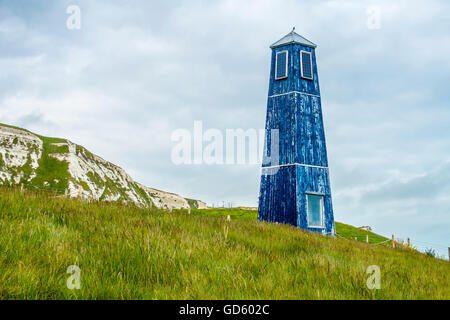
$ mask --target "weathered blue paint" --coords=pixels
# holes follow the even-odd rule
[[[315,51],[315,46],[308,42],[294,41],[303,38],[295,34],[288,39],[294,39],[285,44],[280,40],[272,48],[271,68],[266,120],[266,135],[265,160],[262,167],[258,217],[259,220],[290,224],[311,231],[331,234],[334,224],[328,164],[322,113],[320,93]],[[324,228],[308,228],[306,193],[316,193],[324,196]],[[288,75],[286,79],[275,80],[275,62],[276,52],[288,50]],[[306,51],[312,53],[312,61],[313,81],[301,78],[300,51]],[[279,133],[278,157],[271,154],[272,130],[277,129]]]

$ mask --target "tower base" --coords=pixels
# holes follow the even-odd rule
[[[328,168],[295,164],[276,167],[262,168],[258,215],[258,220],[292,225],[310,231],[330,235],[335,228],[330,189]],[[323,196],[323,207],[322,211],[323,217],[323,227],[312,226],[308,222],[308,195],[314,195]]]

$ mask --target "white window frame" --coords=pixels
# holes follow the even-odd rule
[[[313,75],[314,77],[313,70],[312,57],[312,53],[308,51],[302,50],[300,50],[300,62],[301,78],[309,80],[313,80]],[[303,75],[303,53],[307,53],[308,54],[310,59],[311,73],[311,77],[307,77]]]
[[[280,80],[288,78],[288,67],[289,63],[288,62],[289,54],[288,50],[284,50],[276,53],[275,70],[275,80]],[[285,76],[283,77],[277,77],[278,71],[278,55],[282,53],[286,53],[286,61],[285,72]]]
[[[325,195],[321,193],[313,192],[307,192],[305,193],[306,201],[306,211],[308,228],[312,228],[325,229],[325,219],[324,210],[325,212],[324,203],[324,199]],[[320,207],[321,211],[321,217],[322,225],[320,226],[309,225],[309,221],[308,217],[309,213],[308,206],[309,206],[308,195],[322,196],[321,197],[321,203]]]

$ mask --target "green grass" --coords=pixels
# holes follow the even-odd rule
[[[343,223],[335,222],[337,236],[352,240],[356,238],[358,242],[359,241],[365,241],[367,240],[366,236],[368,235],[369,243],[374,244],[378,244],[384,242],[389,239],[387,238],[372,232],[365,231]],[[387,245],[392,244],[390,241]]]
[[[212,216],[193,210],[190,215],[185,211],[165,211],[154,209],[143,209],[114,203],[94,202],[90,203],[53,196],[51,193],[21,192],[15,189],[0,186],[0,299],[450,299],[450,263],[415,252],[372,245],[361,242],[326,237],[306,232],[293,227],[259,222],[251,217],[255,212],[236,209],[211,211]],[[381,290],[368,290],[366,268],[371,265],[378,265],[381,270]],[[66,286],[69,265],[78,265],[81,269],[81,290],[69,290]],[[224,216],[232,215],[231,223],[226,222]]]
[[[379,244],[386,241],[388,239],[380,235],[370,232],[362,230],[353,226],[337,222],[335,224],[336,228],[336,232],[338,237],[352,240],[357,239],[357,241],[362,241],[366,242],[366,235],[369,235],[369,243],[375,244]],[[219,217],[226,217],[229,215],[231,219],[241,219],[256,220],[258,215],[258,211],[246,210],[239,208],[226,209],[220,208],[215,208],[211,209],[197,209],[191,210],[191,214],[196,215],[203,215]],[[385,245],[392,244],[390,242]]]
[[[231,219],[238,219],[257,220],[257,211],[244,210],[239,208],[226,209],[214,208],[211,209],[192,209],[191,212],[192,215],[207,216],[221,217],[226,218],[229,214]],[[184,210],[177,210],[181,212],[184,212]]]
[[[43,143],[42,157],[38,160],[39,167],[36,170],[36,177],[29,183],[24,184],[27,186],[34,186],[43,189],[53,190],[62,195],[68,187],[70,176],[68,169],[68,161],[61,161],[51,156],[51,154],[63,153],[68,152],[67,146],[58,146],[53,143],[63,143],[68,141],[62,139],[39,136]]]

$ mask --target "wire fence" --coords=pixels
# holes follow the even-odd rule
[[[402,239],[395,239],[394,235],[391,239],[387,239],[383,241],[377,242],[369,242],[369,239],[374,236],[369,233],[365,235],[358,235],[346,234],[346,236],[343,236],[336,232],[335,236],[342,239],[351,240],[365,242],[372,245],[386,245],[391,246],[395,248],[402,248],[406,249],[419,250],[416,248],[421,247],[425,253],[430,254],[437,258],[445,259],[445,253],[448,249],[448,259],[450,262],[450,247],[443,244],[436,243],[423,241],[410,238],[407,238],[407,243]],[[438,249],[441,253],[440,255],[433,249]],[[332,235],[332,233],[327,233],[324,235]]]
[[[373,245],[378,245],[390,242],[393,240],[387,239],[387,240],[376,243],[374,243],[368,242],[369,238],[368,239],[368,235],[349,235],[346,237],[345,237],[341,235],[336,232],[336,234],[333,230],[332,232],[323,233],[323,235],[330,236],[334,236],[338,237],[342,239],[349,240],[355,240],[369,243]]]

